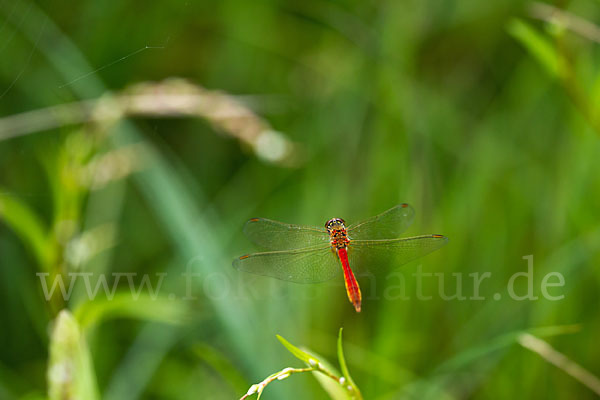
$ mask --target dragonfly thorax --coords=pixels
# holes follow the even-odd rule
[[[340,218],[334,218],[326,222],[325,226],[330,236],[331,246],[337,249],[342,248],[347,246],[349,242],[345,225],[345,221]]]

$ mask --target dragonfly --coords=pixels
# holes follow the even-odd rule
[[[380,214],[360,222],[349,225],[341,218],[332,218],[325,223],[324,227],[289,224],[263,218],[252,218],[244,225],[244,233],[253,243],[267,251],[244,255],[234,260],[233,265],[238,270],[298,283],[315,283],[327,281],[334,278],[343,272],[347,296],[357,312],[361,311],[362,294],[354,272],[358,274],[369,273],[377,274],[389,271],[391,265],[399,266],[439,249],[448,242],[448,238],[442,235],[436,234],[399,238],[400,234],[406,230],[414,219],[414,209],[407,204],[399,204]]]

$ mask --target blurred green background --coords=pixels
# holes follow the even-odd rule
[[[39,3],[28,0],[0,0],[0,351],[0,399],[229,399],[242,397],[250,385],[287,366],[301,366],[275,338],[276,333],[336,364],[337,329],[343,327],[347,365],[366,399],[595,398],[600,370],[599,264],[600,128],[599,20],[600,4],[594,0],[561,1],[551,7],[523,1],[247,1],[193,2],[92,1]],[[397,278],[363,279],[363,312],[357,315],[346,299],[341,279],[318,285],[299,285],[238,272],[231,267],[232,259],[253,249],[242,233],[243,222],[257,216],[318,227],[333,216],[356,222],[406,201],[418,215],[407,235],[442,233],[451,239],[446,247],[401,269],[409,300],[396,296]],[[151,284],[163,283],[155,298],[145,289],[133,300],[123,277],[112,300],[102,293],[88,300],[83,281],[76,279],[69,302],[55,295],[45,300],[39,273],[52,280],[73,273],[91,273],[93,287],[99,274],[128,273],[138,287],[147,273]],[[421,263],[424,272],[444,272],[447,294],[455,292],[452,273],[463,273],[463,295],[473,296],[468,273],[492,273],[479,290],[485,300],[443,300],[436,278],[425,279],[423,291],[433,299],[417,300],[414,274]],[[590,373],[586,386],[518,342],[522,331],[534,333]],[[311,374],[299,374],[267,386],[263,399],[330,398]],[[526,255],[533,255],[535,301],[515,301],[506,295],[507,282],[514,273],[527,270]],[[555,271],[564,275],[565,286],[549,291],[565,298],[554,302],[540,296],[543,275]],[[135,100],[145,101],[146,111],[136,109]],[[186,272],[197,274],[189,281],[180,275]],[[516,291],[527,289],[521,279]]]

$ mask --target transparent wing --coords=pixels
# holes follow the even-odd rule
[[[252,242],[261,247],[270,250],[285,250],[298,249],[329,244],[329,236],[325,228],[320,229],[316,227],[289,224],[262,218],[252,218],[244,225],[244,233]]]
[[[432,252],[442,247],[448,242],[447,238],[441,235],[427,235],[421,236],[387,240],[355,240],[351,241],[348,249],[349,263],[351,268],[359,273],[371,272],[375,274],[384,273],[394,268],[414,260]]]
[[[233,262],[233,266],[237,269],[246,272],[273,277],[282,280],[300,283],[314,283],[326,281],[331,279],[339,274],[341,269],[337,256],[332,251],[330,246],[317,246],[310,248],[268,252],[251,254],[242,256]]]
[[[380,239],[393,239],[398,237],[401,233],[407,229],[412,222],[414,217],[414,209],[407,204],[400,204],[378,215],[348,227],[348,234],[351,239],[365,240]]]

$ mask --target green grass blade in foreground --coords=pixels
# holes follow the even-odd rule
[[[270,375],[257,384],[252,385],[245,395],[240,400],[244,400],[253,395],[258,393],[257,400],[261,398],[263,392],[267,385],[277,380],[284,380],[294,374],[312,372],[317,380],[333,400],[363,399],[359,396],[353,396],[357,393],[346,386],[336,370],[326,362],[319,361],[319,358],[293,345],[279,335],[277,335],[278,340],[297,358],[307,364],[308,368],[295,368],[289,367]]]
[[[277,339],[285,346],[287,350],[291,353],[297,358],[305,363],[311,367],[316,367],[320,361],[306,352],[298,348],[290,343],[285,339],[279,335],[276,335]]]
[[[303,350],[293,345],[279,335],[277,335],[278,340],[298,359],[306,363],[309,367],[314,368],[313,374],[322,387],[329,395],[333,400],[352,399],[362,399],[362,395],[356,386],[351,380],[350,376],[347,370],[343,356],[340,359],[340,364],[343,364],[342,370],[345,370],[343,379],[339,377],[339,372],[330,364],[321,357],[316,355],[312,352]],[[341,351],[341,346],[338,340],[338,352]],[[349,386],[346,381],[351,382]]]
[[[356,386],[346,384],[347,378],[340,376],[340,372],[330,363],[323,357],[311,351],[307,350],[305,351],[313,358],[323,360],[319,362],[319,370],[328,372],[326,373],[317,371],[313,371],[312,374],[319,383],[325,392],[327,392],[330,398],[334,400],[362,400],[363,398],[361,393]]]
[[[327,393],[332,400],[349,400],[353,399],[353,398],[347,388],[338,381],[334,380],[330,377],[316,371],[312,373],[312,374],[326,393]],[[327,361],[323,361],[321,364],[324,369],[331,371],[336,374],[338,373],[334,367]],[[312,353],[311,356],[316,357],[322,358]]]
[[[77,399],[95,400],[99,398],[96,380],[91,358],[85,339],[76,320],[69,311],[63,310],[58,315],[51,335],[49,360],[47,373],[48,385],[48,395],[50,400]]]
[[[342,338],[342,334],[343,328],[340,328],[339,333],[337,344],[337,353],[341,371],[344,377],[348,383],[356,392],[360,392],[358,388],[350,375],[348,370],[343,352]]]

